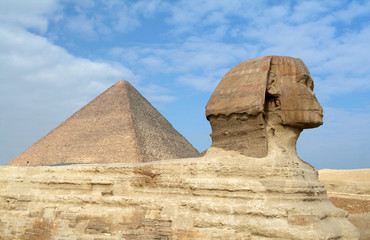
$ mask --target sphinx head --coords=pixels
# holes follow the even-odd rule
[[[322,124],[322,109],[313,92],[313,81],[308,70],[301,59],[288,57],[274,56],[267,56],[242,62],[230,70],[223,78],[212,95],[206,107],[206,115],[212,126],[212,146],[240,152],[245,155],[253,157],[265,157],[268,152],[268,145],[267,126],[284,127],[288,129],[292,129],[299,134],[303,129],[317,127]]]
[[[314,84],[309,72],[302,60],[297,58],[274,56],[271,59],[270,69],[268,74],[265,101],[265,113],[268,121],[297,127],[303,129],[317,127],[323,123],[323,110],[313,92]]]

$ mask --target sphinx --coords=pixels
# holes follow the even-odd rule
[[[270,56],[250,60],[238,64],[225,75],[211,97],[206,107],[206,116],[212,127],[212,145],[202,157],[134,163],[74,165],[53,167],[22,167],[6,166],[0,168],[0,235],[7,239],[196,239],[313,239],[344,239],[349,240],[360,239],[359,231],[347,220],[348,212],[335,207],[330,201],[323,184],[318,181],[317,171],[310,165],[298,158],[295,146],[302,129],[318,127],[322,124],[323,111],[313,92],[313,82],[305,65],[299,58]]]
[[[296,155],[295,145],[300,133],[303,129],[317,127],[323,124],[323,110],[313,92],[314,84],[307,68],[301,59],[282,56],[268,56],[245,61],[235,66],[224,76],[211,97],[206,107],[206,116],[212,126],[212,147],[237,151],[246,156],[259,158],[264,157],[277,146]]]

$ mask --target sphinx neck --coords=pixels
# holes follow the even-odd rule
[[[278,124],[279,123],[268,123],[267,127],[268,143],[269,154],[274,153],[282,153],[291,156],[297,157],[296,144],[298,138],[303,129],[296,127]]]

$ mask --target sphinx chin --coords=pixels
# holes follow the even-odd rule
[[[301,130],[306,129],[316,128],[322,125],[323,123],[322,117],[323,117],[322,113],[318,112],[311,111],[306,115],[309,115],[308,119],[310,120],[308,121],[305,119],[297,119],[292,123],[286,123],[289,125],[297,127],[303,129]]]

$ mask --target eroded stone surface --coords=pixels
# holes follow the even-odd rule
[[[270,125],[283,125],[301,129],[317,127],[322,124],[322,109],[313,92],[313,81],[308,70],[301,59],[282,56],[268,56],[245,61],[232,68],[223,78],[212,95],[206,107],[206,115],[212,127],[212,146],[230,150],[238,151],[246,156],[257,157],[263,157],[267,155],[269,146],[266,132]]]
[[[268,121],[276,122],[285,125],[294,126],[303,129],[317,127],[322,124],[323,110],[313,92],[314,84],[309,72],[307,68],[301,59],[297,58],[277,56],[272,56],[267,86],[266,106],[266,110],[268,117]]]
[[[325,188],[317,179],[317,173],[308,165],[297,158],[293,158],[286,153],[273,153],[264,158],[251,158],[232,152],[211,148],[203,158],[162,161],[143,164],[85,165],[75,165],[59,167],[0,167],[0,236],[4,239],[36,239],[40,236],[52,236],[48,239],[235,239],[357,239],[356,231],[346,218],[347,213],[334,207],[327,198]]]

